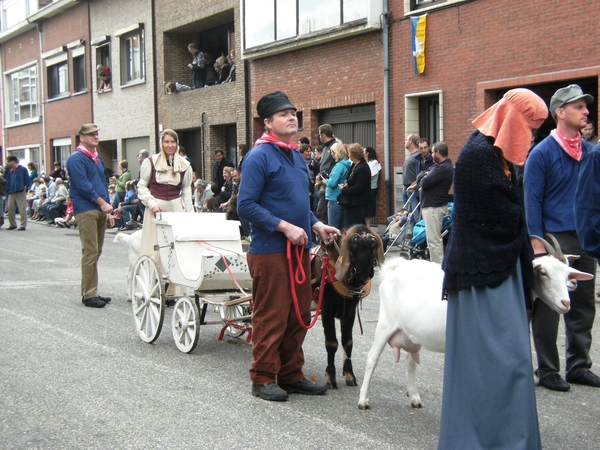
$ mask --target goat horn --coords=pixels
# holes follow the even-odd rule
[[[552,255],[556,254],[556,250],[544,239],[541,237],[535,235],[531,235],[532,240],[533,239],[536,239],[541,242],[544,246],[548,254]]]
[[[547,233],[547,235],[552,241],[557,254],[562,254],[562,251],[559,243],[555,237],[550,233]]]

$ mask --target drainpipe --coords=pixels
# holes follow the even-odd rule
[[[205,146],[206,123],[206,112],[203,112],[201,116],[201,142],[202,164],[202,178],[203,180],[207,180],[206,175],[206,169]]]
[[[157,75],[158,71],[157,64],[157,48],[156,41],[157,43],[156,30],[156,9],[155,0],[151,0],[152,30],[152,48],[153,66],[152,64],[154,88],[153,91],[154,113],[154,127],[153,127],[155,151],[160,148],[160,144],[158,141],[158,127],[159,123],[158,100],[158,90]]]
[[[39,84],[39,92],[41,103],[41,117],[40,117],[42,128],[42,147],[41,152],[42,160],[40,164],[44,164],[45,168],[46,156],[46,137],[45,110],[44,87],[46,86],[45,81],[45,77],[44,64],[40,57],[39,64],[39,70],[38,74]],[[39,37],[39,53],[41,56],[43,52],[42,37],[42,22],[37,22],[37,26]],[[44,173],[48,174],[50,172],[45,170],[44,169]]]
[[[7,110],[9,110],[9,107],[3,107],[6,106],[6,102],[3,101],[2,105],[4,105],[0,110],[0,114],[2,114],[2,145],[0,148],[0,164],[5,164],[6,157],[8,156],[6,152],[6,134],[7,114]],[[5,45],[1,43],[0,48],[0,74],[4,74],[3,67]],[[0,76],[0,99],[4,99],[4,92],[5,88],[4,81],[4,76]],[[4,211],[0,211],[0,215],[4,213]]]
[[[385,176],[386,217],[392,214],[392,199],[393,179],[390,181],[390,174],[394,171],[390,164],[390,109],[389,86],[389,36],[388,13],[388,0],[383,0],[383,11],[382,15],[383,25],[383,70],[384,116],[384,154]]]

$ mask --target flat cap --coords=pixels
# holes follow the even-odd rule
[[[275,113],[286,109],[290,109],[297,110],[297,108],[292,105],[286,94],[280,91],[275,91],[277,92],[270,93],[266,95],[260,99],[257,105],[257,112],[260,117],[264,119],[270,116]]]
[[[99,129],[96,124],[90,123],[88,124],[83,124],[79,129],[77,134],[79,135],[83,135],[90,134],[97,132]]]
[[[564,107],[568,103],[581,99],[581,98],[585,99],[586,103],[589,104],[594,101],[594,97],[589,94],[584,94],[580,86],[575,84],[572,84],[568,86],[557,90],[551,99],[550,104],[550,112],[553,118],[556,120],[556,109]]]

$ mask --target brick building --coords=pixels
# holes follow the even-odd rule
[[[381,38],[381,19],[383,2],[326,0],[318,3],[293,0],[287,3],[288,9],[282,11],[275,7],[276,3],[256,0],[243,0],[244,12],[244,59],[248,60],[250,78],[249,115],[252,119],[252,142],[262,134],[263,124],[256,114],[256,104],[263,95],[276,90],[285,91],[294,105],[298,108],[299,130],[294,139],[307,136],[313,145],[318,144],[318,126],[326,122],[333,126],[334,134],[346,143],[358,142],[365,146],[371,146],[379,151],[379,160],[383,162],[384,129],[383,62],[383,46]],[[385,196],[379,195],[379,207],[383,212]]]
[[[89,42],[87,6],[74,0],[42,1],[11,0],[1,2],[3,22],[0,35],[2,70],[4,74],[2,78],[4,111],[3,118],[4,156],[15,155],[25,164],[31,162],[37,165],[39,173],[49,173],[55,160],[64,165],[75,143],[74,134],[82,120],[91,120],[91,97],[87,88],[89,84]]]
[[[155,56],[153,21],[155,1],[137,0],[94,0],[89,2],[90,8],[90,25],[94,94],[93,109],[94,121],[100,129],[100,140],[99,150],[107,166],[118,172],[119,161],[126,159],[129,163],[129,169],[136,177],[140,169],[137,157],[140,149],[148,149],[151,154],[155,152],[156,146],[155,72],[154,68]],[[99,93],[100,82],[98,65],[109,68],[111,73],[110,86]]]
[[[391,112],[390,126],[392,166],[402,166],[404,159],[403,148],[405,135],[416,132],[433,140],[443,140],[448,144],[451,158],[455,161],[465,141],[474,130],[470,122],[511,88],[526,87],[537,93],[549,104],[550,98],[557,89],[572,83],[580,84],[585,91],[592,94],[597,100],[590,106],[590,116],[597,124],[598,116],[598,78],[600,74],[600,56],[591,50],[600,37],[600,31],[595,24],[600,20],[600,2],[558,2],[549,0],[510,2],[498,0],[396,0],[389,3],[394,18],[390,22],[390,58],[392,62],[390,73]],[[427,25],[425,51],[426,66],[423,74],[414,74],[410,18],[427,13]],[[555,124],[551,118],[538,131],[538,139],[548,134]]]
[[[237,161],[236,150],[237,144],[247,142],[245,64],[238,56],[236,66],[236,81],[168,95],[164,94],[164,84],[173,80],[191,86],[191,72],[187,65],[193,59],[187,47],[191,43],[197,44],[201,51],[212,54],[212,62],[222,54],[227,55],[232,50],[240,55],[240,2],[233,0],[191,0],[183,3],[175,0],[163,0],[156,4],[157,29],[156,33],[157,57],[157,87],[159,128],[174,128],[179,135],[181,144],[186,147],[187,154],[194,162],[194,168],[200,177],[211,181],[215,150],[220,148],[233,163]]]

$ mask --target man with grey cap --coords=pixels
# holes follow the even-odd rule
[[[82,274],[81,287],[82,302],[85,306],[98,308],[103,307],[112,300],[108,297],[98,296],[98,260],[101,256],[107,222],[114,227],[113,210],[109,202],[107,181],[104,175],[105,166],[96,149],[99,142],[98,127],[94,124],[83,124],[78,131],[80,143],[76,150],[67,160],[67,168],[70,178],[70,195],[79,232],[82,249],[81,270]]]
[[[563,253],[579,256],[572,266],[582,272],[595,273],[595,260],[584,251],[578,238],[573,208],[576,197],[577,179],[581,161],[593,147],[582,138],[580,131],[586,124],[589,111],[587,106],[595,100],[591,95],[584,93],[578,85],[572,84],[557,91],[551,98],[549,110],[557,125],[550,135],[534,148],[525,164],[524,183],[526,218],[530,235],[541,236],[553,235],[557,240]],[[561,378],[557,342],[559,315],[538,299],[533,306],[532,331],[538,361],[537,373],[540,385],[552,390],[565,391],[571,387],[567,382],[600,387],[600,378],[591,371],[592,362],[590,356],[591,334],[595,313],[594,280],[579,281],[577,289],[570,293],[571,310],[564,315],[566,342],[566,381]],[[532,238],[532,244],[536,258],[546,253],[544,245]]]
[[[284,93],[279,91],[262,96],[257,105],[257,112],[267,129],[244,159],[244,173],[252,174],[242,177],[238,199],[238,215],[250,221],[252,240],[246,257],[253,281],[253,342],[250,375],[252,382],[252,394],[266,400],[286,401],[289,393],[321,395],[327,391],[325,385],[310,382],[303,375],[304,356],[302,346],[311,317],[310,310],[311,297],[309,255],[311,228],[327,243],[340,234],[338,229],[320,223],[311,211],[310,200],[305,188],[308,172],[302,156],[296,151],[292,139],[298,128],[296,109]],[[291,279],[289,270],[296,274],[302,268],[306,276],[302,282]],[[296,295],[301,318],[297,317],[293,299]],[[286,250],[293,255],[288,263]]]

